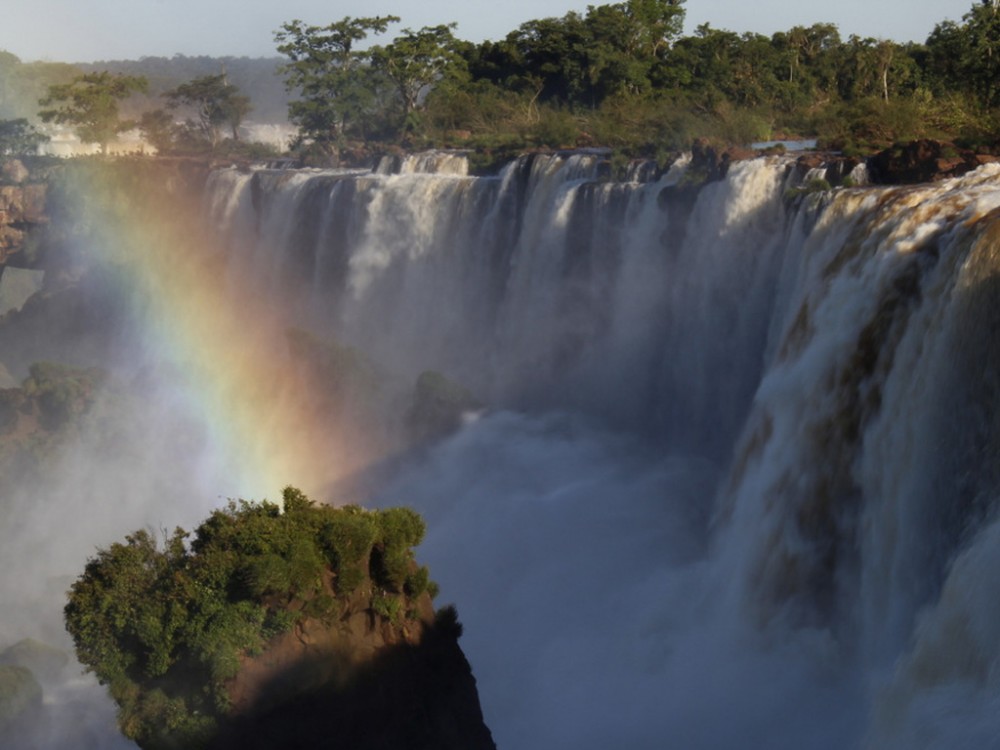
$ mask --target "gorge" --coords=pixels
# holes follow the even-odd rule
[[[30,636],[61,645],[60,594],[93,550],[138,527],[186,525],[229,497],[273,497],[289,482],[328,502],[412,506],[427,519],[427,537],[418,552],[465,623],[462,648],[476,676],[483,713],[498,747],[888,748],[994,746],[1000,733],[1000,616],[997,578],[1000,400],[1000,167],[994,164],[937,184],[807,190],[818,176],[787,155],[736,160],[718,181],[692,181],[683,157],[659,180],[609,181],[602,152],[525,155],[492,177],[470,177],[456,154],[409,156],[370,170],[219,169],[208,173],[123,167],[129,181],[69,188],[50,230],[44,296],[82,300],[36,318],[72,320],[44,352],[20,341],[41,299],[2,320],[0,359],[16,381],[42,358],[104,368],[113,376],[37,482],[5,490],[1,580],[13,603],[0,614],[0,645]],[[61,683],[46,700],[88,730],[91,747],[129,747],[105,727],[113,711],[94,686]],[[86,221],[83,202],[144,192],[146,212]],[[455,418],[422,429],[418,382]],[[82,236],[51,229],[59,222],[88,229]]]

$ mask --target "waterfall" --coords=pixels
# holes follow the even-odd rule
[[[261,283],[292,289],[304,319],[365,350],[391,370],[413,376],[423,369],[438,369],[460,380],[490,404],[519,408],[534,404],[579,409],[671,439],[690,441],[699,424],[714,422],[697,440],[716,443],[716,455],[723,456],[746,411],[759,370],[785,234],[790,230],[781,201],[785,172],[761,161],[739,166],[730,181],[707,187],[689,217],[672,224],[657,202],[662,184],[596,182],[598,156],[536,156],[513,162],[496,178],[338,173],[292,175],[264,170],[248,175],[229,170],[213,176],[210,206],[214,223],[225,228],[235,265]]]
[[[60,643],[62,594],[89,554],[139,527],[191,526],[246,478],[314,463],[320,501],[412,506],[426,518],[428,534],[417,555],[441,586],[440,605],[456,602],[487,722],[501,748],[937,748],[1000,747],[1000,339],[1000,165],[987,165],[959,179],[912,187],[823,187],[789,156],[770,156],[732,163],[724,179],[699,185],[686,157],[665,172],[633,164],[622,183],[611,180],[607,154],[594,152],[524,155],[490,177],[470,177],[465,155],[449,153],[386,158],[374,169],[219,169],[208,175],[202,209],[212,237],[209,246],[160,247],[140,233],[102,259],[90,295],[128,298],[97,309],[129,319],[112,327],[117,348],[99,363],[112,374],[110,395],[98,401],[34,486],[14,487],[5,504],[2,645],[29,634]],[[82,726],[89,747],[129,747],[109,727],[112,710],[93,683],[73,682],[48,693],[51,714],[72,717],[31,746],[69,747]],[[471,393],[451,432],[411,430],[417,382],[429,370]],[[76,325],[62,335],[85,348]]]
[[[439,370],[470,388],[491,410],[450,437],[365,486],[379,503],[410,503],[427,516],[431,530],[423,552],[467,623],[465,646],[479,678],[486,718],[505,747],[908,747],[996,746],[1000,735],[1000,612],[996,587],[998,462],[1000,187],[996,166],[929,187],[844,189],[794,196],[797,173],[790,158],[768,157],[733,164],[725,179],[693,190],[676,171],[655,182],[601,182],[599,154],[524,156],[490,179],[449,174],[216,173],[210,187],[210,212],[240,273],[273,288],[297,288],[297,313],[310,327],[356,345],[406,382],[425,369]]]

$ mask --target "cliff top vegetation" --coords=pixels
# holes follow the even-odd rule
[[[246,659],[262,653],[269,640],[306,622],[323,621],[333,626],[351,611],[364,610],[390,627],[401,628],[418,617],[417,598],[437,591],[425,568],[415,565],[412,549],[424,537],[423,519],[406,507],[371,512],[352,505],[340,508],[315,505],[298,490],[288,486],[283,492],[283,508],[271,503],[234,502],[212,513],[192,534],[178,528],[159,545],[153,533],[143,529],[97,553],[70,591],[64,615],[80,661],[105,684],[119,707],[119,728],[144,748],[207,747],[232,710],[231,684]]]

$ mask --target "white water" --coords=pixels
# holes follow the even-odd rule
[[[705,186],[690,204],[658,185],[595,183],[596,156],[522,159],[494,179],[425,175],[314,178],[262,190],[260,242],[233,248],[235,262],[270,286],[306,289],[301,313],[311,326],[361,347],[406,382],[423,369],[439,369],[469,387],[493,409],[446,440],[366,482],[377,503],[409,503],[426,515],[430,531],[421,553],[442,585],[442,601],[457,601],[486,716],[501,748],[1000,747],[1000,596],[997,525],[1000,291],[998,284],[1000,177],[995,167],[935,187],[845,190],[788,203],[789,162],[761,159],[735,164],[725,181]],[[240,238],[252,182],[272,178],[220,172],[212,180],[216,221]]]

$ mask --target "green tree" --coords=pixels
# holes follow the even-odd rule
[[[57,105],[53,108],[39,111],[42,121],[73,125],[82,142],[98,144],[103,154],[107,152],[107,146],[118,134],[134,127],[135,122],[121,119],[119,115],[119,104],[134,93],[147,91],[148,85],[147,79],[138,76],[116,75],[106,72],[82,74],[68,83],[50,85],[46,96],[38,101],[42,107]]]
[[[456,24],[425,27],[417,31],[406,29],[388,45],[371,49],[371,60],[374,67],[384,73],[393,84],[398,95],[404,127],[409,116],[418,108],[419,96],[461,62],[457,49],[458,40],[451,34]]]
[[[157,149],[159,153],[167,153],[174,147],[177,129],[171,114],[163,109],[156,109],[142,113],[138,125],[145,141]]]
[[[48,136],[39,132],[24,118],[8,120],[0,120],[0,155],[29,155],[37,153],[38,147],[49,140]]]
[[[948,90],[968,93],[975,97],[982,106],[991,107],[1000,105],[1000,9],[994,0],[980,0],[964,15],[962,24],[946,21],[937,25],[927,40],[928,56],[928,67],[939,91]]]
[[[315,142],[330,154],[355,125],[359,126],[363,137],[366,118],[377,101],[378,86],[372,75],[370,51],[358,51],[355,47],[372,33],[384,33],[391,23],[400,21],[396,16],[355,18],[348,17],[325,26],[310,26],[297,19],[284,24],[275,34],[278,52],[290,59],[282,68],[288,90],[297,93],[300,98],[289,105],[289,119],[299,127],[301,137]]]
[[[589,7],[585,22],[592,42],[587,50],[588,64],[588,77],[597,99],[617,93],[640,93],[648,91],[651,85],[650,70],[680,34],[684,17],[683,0],[629,0],[621,3]]]
[[[662,53],[681,33],[684,19],[683,0],[627,0],[627,2],[612,6],[624,14],[628,22],[628,34],[625,47],[631,54],[652,58]]]
[[[595,103],[589,95],[587,50],[592,40],[582,17],[573,11],[560,18],[546,18],[526,22],[506,37],[504,45],[499,51],[507,58],[500,69],[506,68],[506,85],[521,91],[530,92],[537,100],[569,105]]]
[[[238,128],[251,109],[250,99],[240,93],[237,87],[229,83],[226,74],[202,76],[180,85],[164,94],[171,108],[186,107],[195,113],[196,119],[189,126],[214,149],[222,139],[222,128],[229,128],[233,140],[239,140]]]
[[[852,35],[842,47],[838,86],[840,98],[850,102],[868,97],[879,98],[886,102],[912,92],[919,77],[913,57],[907,48],[889,40],[859,37]]]

